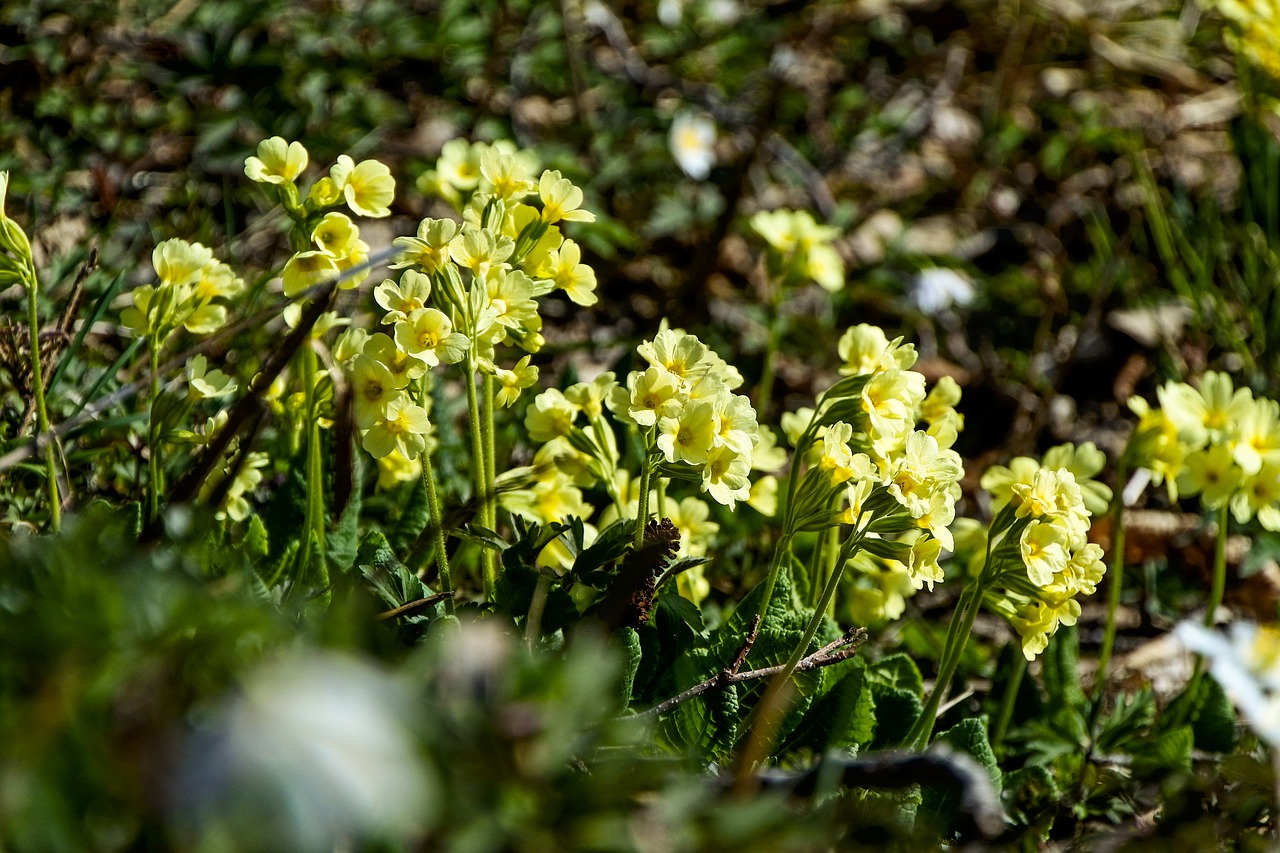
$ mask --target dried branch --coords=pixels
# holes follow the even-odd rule
[[[409,602],[398,607],[378,614],[377,619],[381,621],[389,620],[438,603],[453,596],[454,592],[445,592],[436,594]]]
[[[738,672],[757,639],[761,616],[757,614],[754,618],[748,634],[730,666],[700,683],[677,695],[635,715],[635,718],[661,715],[691,699],[713,690],[721,689],[729,685],[776,675],[786,669],[785,664],[744,672]],[[796,666],[793,672],[804,672],[836,664],[853,657],[867,638],[865,628],[851,628],[842,637],[805,657]]]

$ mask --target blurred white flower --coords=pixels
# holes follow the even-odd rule
[[[1280,747],[1280,628],[1247,622],[1236,622],[1229,626],[1227,636],[1196,623],[1184,622],[1176,626],[1174,634],[1187,648],[1204,656],[1210,663],[1209,673],[1219,682],[1250,725],[1261,738],[1273,746]]]
[[[684,0],[660,0],[658,7],[657,13],[659,21],[665,26],[672,28],[679,26],[683,17],[683,12]]]
[[[247,849],[298,850],[331,850],[343,839],[370,837],[406,840],[421,833],[433,807],[432,778],[420,758],[409,725],[413,709],[399,682],[371,665],[335,653],[287,656],[261,666],[247,678],[242,692],[215,714],[212,724],[195,737],[180,768],[173,818],[180,827],[201,837],[211,833],[254,839]]]
[[[669,146],[675,160],[685,174],[696,180],[705,180],[716,161],[714,149],[717,132],[714,122],[707,116],[684,113],[675,118],[670,129]]]
[[[934,316],[954,306],[966,306],[974,299],[975,289],[969,278],[954,269],[933,267],[921,271],[918,275],[911,292],[911,299],[919,310],[927,315]]]

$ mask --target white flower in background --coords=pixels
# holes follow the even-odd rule
[[[1280,627],[1244,622],[1230,624],[1227,636],[1196,623],[1183,621],[1176,628],[1174,634],[1187,648],[1206,657],[1210,663],[1209,673],[1219,682],[1250,725],[1263,740],[1276,747],[1280,747]]]
[[[934,316],[949,309],[954,305],[962,307],[967,305],[974,299],[975,289],[971,281],[964,274],[953,269],[936,267],[923,270],[918,274],[911,292],[911,299],[919,310],[927,315]]]
[[[432,777],[420,759],[410,727],[414,708],[403,686],[385,672],[356,659],[332,653],[286,656],[258,667],[247,679],[241,693],[227,703],[195,737],[180,768],[172,815],[179,828],[203,836],[222,830],[240,837],[251,828],[262,849],[310,851],[332,850],[345,839],[368,837],[409,839],[420,834],[434,804]]]
[[[676,27],[680,25],[683,17],[684,0],[660,0],[658,7],[657,13],[659,21],[665,26],[672,28]]]
[[[675,118],[670,129],[669,146],[675,160],[686,175],[697,180],[705,180],[716,161],[714,149],[717,132],[714,122],[708,116],[683,113]]]

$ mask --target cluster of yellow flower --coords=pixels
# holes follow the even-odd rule
[[[309,154],[301,143],[273,137],[259,143],[256,156],[246,158],[245,173],[250,180],[276,187],[282,206],[308,240],[295,239],[294,252],[282,271],[282,284],[286,296],[293,297],[343,271],[367,261],[369,247],[360,237],[358,226],[344,213],[332,210],[316,220],[325,209],[344,203],[356,215],[372,218],[388,217],[395,190],[395,181],[386,165],[376,160],[355,161],[347,155],[340,155],[327,174],[316,181],[304,196],[296,182],[309,165]],[[354,289],[368,274],[364,274],[345,279],[341,287]]]
[[[1235,27],[1235,31],[1227,33],[1227,40],[1233,50],[1244,55],[1251,63],[1259,67],[1276,79],[1280,80],[1280,51],[1277,47],[1280,43],[1280,2],[1276,0],[1204,0],[1206,6],[1218,9]]]
[[[224,300],[234,297],[244,289],[244,283],[227,264],[217,260],[210,249],[199,243],[192,243],[179,239],[170,239],[161,243],[153,250],[152,261],[158,280],[157,284],[137,286],[131,293],[132,305],[123,311],[121,317],[123,324],[149,340],[158,351],[177,328],[184,328],[192,334],[205,335],[216,331],[226,323],[227,308]]]
[[[462,362],[497,382],[496,405],[513,406],[522,391],[536,383],[538,372],[528,357],[544,344],[536,299],[561,286],[572,300],[585,305],[595,301],[595,278],[576,244],[560,235],[559,221],[591,221],[595,216],[581,209],[582,191],[553,171],[545,171],[537,183],[532,180],[529,156],[507,146],[453,142],[446,145],[441,164],[455,157],[461,145],[476,161],[475,180],[467,182],[468,198],[456,192],[449,197],[460,203],[461,224],[451,219],[424,219],[414,236],[394,240],[401,253],[392,268],[403,269],[398,281],[387,279],[375,289],[375,299],[385,312],[381,322],[390,329],[370,335],[354,328],[345,333],[339,347],[355,388],[355,412],[364,448],[402,476],[414,476],[413,461],[423,452],[430,427],[425,407],[411,403],[403,391],[437,365]],[[517,346],[527,353],[508,369],[497,365],[496,346],[503,343]],[[523,202],[536,192],[541,207]]]
[[[862,324],[848,329],[838,344],[845,376],[820,398],[817,409],[783,415],[783,430],[808,464],[805,475],[795,482],[783,534],[804,530],[822,531],[839,524],[851,525],[860,540],[860,550],[849,555],[851,605],[860,622],[871,622],[902,615],[904,597],[944,579],[938,556],[954,546],[950,531],[964,466],[952,447],[964,422],[955,409],[961,394],[955,381],[944,377],[927,394],[925,376],[910,369],[917,359],[914,346],[890,339],[878,327]]]
[[[1081,611],[1076,596],[1093,594],[1105,571],[1102,547],[1087,541],[1091,515],[1104,512],[1112,495],[1107,486],[1092,479],[1102,470],[1106,457],[1091,442],[1080,445],[1064,444],[1051,449],[1039,460],[1019,456],[1008,466],[994,466],[985,472],[980,483],[990,495],[997,515],[988,534],[974,523],[961,524],[960,535],[973,555],[971,568],[978,572],[984,604],[1009,621],[1021,637],[1024,656],[1030,661],[1043,650],[1060,625],[1074,625]]]
[[[1152,408],[1143,398],[1132,398],[1128,405],[1141,418],[1133,439],[1133,453],[1138,464],[1149,471],[1155,484],[1166,483],[1171,499],[1198,494],[1205,509],[1218,509],[1228,504],[1237,521],[1243,524],[1256,516],[1266,530],[1280,530],[1280,403],[1266,398],[1254,398],[1248,388],[1235,389],[1227,374],[1209,371],[1202,377],[1199,390],[1185,383],[1168,382],[1158,390],[1159,408]]]
[[[844,268],[838,253],[832,245],[832,241],[839,236],[839,231],[829,226],[819,225],[808,211],[779,210],[758,212],[750,219],[750,226],[769,246],[768,261],[770,274],[783,283],[792,284],[804,281],[814,281],[830,292],[838,291],[845,286]]]

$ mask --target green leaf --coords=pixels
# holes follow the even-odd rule
[[[371,531],[363,539],[357,552],[354,563],[376,592],[390,608],[398,607],[424,596],[428,590],[415,575],[398,560],[385,535],[379,531]]]
[[[1144,689],[1134,694],[1122,693],[1116,696],[1115,704],[1110,713],[1101,719],[1097,729],[1096,743],[1099,750],[1110,751],[1122,748],[1125,743],[1132,741],[1136,736],[1143,735],[1155,718],[1156,711],[1154,695],[1150,689]]]
[[[1004,777],[1003,784],[1005,805],[1013,818],[1021,823],[1030,823],[1034,816],[1058,808],[1061,800],[1061,791],[1052,773],[1048,768],[1042,765],[1029,765],[1009,772]]]
[[[620,696],[622,709],[629,707],[632,698],[636,675],[641,663],[642,653],[642,645],[639,633],[635,629],[625,626],[618,631],[618,636],[626,656],[626,662],[624,668]]]
[[[867,675],[870,680],[887,688],[907,691],[919,696],[923,696],[923,677],[914,660],[907,655],[899,652],[887,656],[869,666]]]
[[[582,551],[575,559],[571,574],[595,588],[603,588],[607,583],[607,574],[602,582],[598,579],[594,582],[587,578],[591,573],[605,565],[623,556],[630,547],[633,540],[634,522],[626,519],[620,519],[601,531],[591,546]]]
[[[430,510],[427,492],[423,481],[420,477],[411,489],[395,527],[388,539],[389,544],[398,552],[403,552],[415,543],[426,528],[430,520]]]
[[[1045,653],[1041,658],[1043,678],[1050,705],[1080,708],[1085,704],[1085,698],[1078,672],[1079,647],[1077,630],[1074,626],[1068,627],[1063,626],[1052,638]]]
[[[914,692],[897,688],[887,688],[873,681],[869,683],[875,707],[875,734],[871,746],[876,749],[895,747],[900,745],[922,713],[923,704],[919,695]]]
[[[1136,749],[1132,750],[1135,772],[1154,775],[1171,771],[1190,771],[1194,744],[1194,734],[1191,725],[1183,725],[1168,731],[1153,741],[1139,742]]]
[[[346,572],[352,568],[357,555],[359,540],[359,522],[362,500],[358,487],[353,492],[335,528],[328,532],[325,541],[328,560],[337,571]]]
[[[1192,724],[1195,746],[1206,751],[1224,753],[1229,752],[1234,748],[1236,740],[1235,713],[1234,707],[1221,686],[1214,678],[1202,679],[1200,691],[1200,704]]]
[[[985,768],[998,794],[1002,790],[1002,775],[995,755],[988,738],[987,717],[982,717],[965,719],[956,726],[937,736],[936,741],[944,743],[961,752],[968,754]]]
[[[250,564],[255,566],[262,560],[266,558],[269,552],[269,537],[265,525],[257,514],[250,516],[244,537],[241,543],[241,547]]]
[[[875,731],[875,703],[870,689],[866,682],[866,664],[857,657],[837,666],[848,670],[816,701],[789,738],[785,750],[810,749],[818,753],[834,750],[856,751],[859,747],[870,742]],[[837,667],[830,667],[823,671],[829,672]]]

